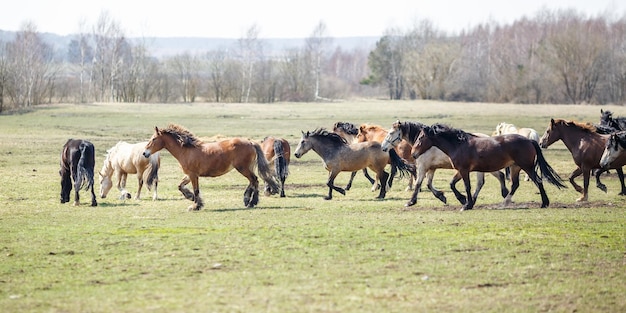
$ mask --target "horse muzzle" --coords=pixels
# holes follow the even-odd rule
[[[146,150],[143,152],[143,156],[146,158],[149,158],[151,154],[150,150]]]
[[[300,153],[296,153],[293,155],[297,158],[300,158],[302,155]]]

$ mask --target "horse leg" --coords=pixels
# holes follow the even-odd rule
[[[473,197],[475,203],[478,196],[478,195],[484,184],[485,176],[483,172],[476,172],[477,182],[477,186],[475,191],[473,195]]]
[[[417,170],[417,177],[414,189],[411,197],[407,203],[406,202],[405,207],[408,207],[414,205],[417,201],[417,196],[421,188],[422,183],[424,178],[426,175],[426,171],[424,170],[424,166],[419,165],[418,163]]]
[[[365,168],[362,170],[364,175],[368,180],[371,183],[369,184],[373,184],[377,181],[375,179],[370,176],[372,175],[369,175],[367,168]]]
[[[508,188],[506,186],[506,181],[505,174],[500,171],[491,172],[491,174],[499,180],[501,189],[501,194],[503,198],[507,196],[509,192]]]
[[[331,200],[332,198],[332,191],[334,190],[342,194],[343,195],[345,195],[345,190],[342,188],[338,187],[334,185],[334,181],[339,172],[331,171],[330,170],[329,175],[327,182],[327,186],[329,187],[329,191],[328,196],[323,199],[327,200]]]
[[[607,171],[608,170],[602,169],[601,169],[592,170],[596,180],[596,187],[606,193],[607,193],[607,189],[606,185],[601,182],[600,179],[601,174]]]
[[[75,171],[72,172],[72,176],[74,179],[74,188],[75,200],[73,204],[75,206],[79,206],[80,204],[80,198],[79,193],[82,183],[82,177],[78,177],[77,172]]]
[[[72,182],[70,174],[70,172],[66,170],[61,172],[62,179],[61,184],[60,203],[66,203],[70,201],[70,195],[72,188]]]
[[[120,170],[116,170],[116,174],[118,181],[117,186],[119,193],[120,191],[120,195],[119,199],[122,200],[129,199],[132,197],[131,196],[125,188],[126,185],[127,173],[123,172]]]
[[[195,201],[195,197],[193,192],[186,187],[185,186],[191,182],[191,180],[189,176],[187,174],[182,180],[179,185],[178,188],[187,200]]]
[[[621,186],[621,192],[617,195],[626,195],[626,185],[624,181],[624,176],[623,171],[621,167],[617,168],[616,167],[616,171],[618,175],[618,176]]]
[[[472,198],[471,189],[471,184],[469,174],[469,172],[460,172],[462,173],[456,172],[459,173],[463,180],[467,197],[467,201],[462,207],[460,211],[470,210],[473,209],[474,204],[475,202],[473,196]]]
[[[519,175],[521,168],[517,166],[511,166],[511,174],[510,178],[512,183],[511,188],[511,190],[505,198],[504,202],[503,203],[504,206],[510,205],[512,202],[512,198],[519,186]],[[527,171],[530,172],[534,173],[534,171]]]
[[[426,173],[427,179],[427,186],[428,188],[434,196],[445,204],[447,203],[447,200],[443,192],[435,188],[432,183],[434,178],[435,169],[431,169]]]
[[[355,176],[357,173],[358,172],[355,171],[351,172],[351,175],[348,183],[345,188],[345,190],[350,190],[352,185],[353,180]],[[364,175],[366,172],[367,171],[364,171]],[[370,176],[368,175],[368,173],[366,177]]]
[[[380,182],[381,186],[380,192],[377,198],[379,199],[383,199],[385,198],[388,184],[388,179],[391,179],[389,174],[386,174],[388,173],[384,171],[384,166],[383,169],[379,172],[381,173],[377,173],[377,178]]]
[[[286,178],[287,177],[284,176],[280,177],[281,186],[280,195],[281,198],[286,197],[284,190],[284,186]]]
[[[450,187],[458,201],[462,204],[464,205],[467,203],[467,199],[465,195],[461,194],[456,187],[456,183],[460,180],[462,179],[462,178],[461,174],[457,171],[450,182]]]
[[[143,186],[144,181],[143,176],[143,172],[138,171],[137,173],[138,183],[138,188],[137,193],[135,197],[136,200],[140,200],[141,191]]]
[[[576,183],[574,179],[579,176],[583,173],[580,167],[578,167],[569,175],[568,180],[569,180],[571,185],[572,185],[577,192],[582,193],[583,193],[583,188],[579,185]]]
[[[200,210],[203,206],[203,201],[200,195],[198,177],[197,175],[193,175],[189,176],[188,174],[188,180],[191,182],[193,190],[193,199],[194,203],[188,207],[189,212],[190,211],[196,211]],[[182,188],[186,189],[185,187]],[[180,190],[180,185],[179,188]]]
[[[588,201],[588,189],[591,172],[591,170],[590,169],[587,169],[583,170],[583,192],[581,197],[576,200],[578,202],[584,202]]]
[[[541,208],[547,208],[549,205],[549,200],[546,193],[545,189],[541,180],[536,173],[537,172],[531,171],[526,171],[527,174],[537,187],[539,190],[541,196],[542,202]]]
[[[95,184],[92,184],[90,190],[91,188],[91,206],[97,206],[96,196],[94,191],[94,187],[93,185]]]

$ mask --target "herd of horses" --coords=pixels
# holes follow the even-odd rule
[[[576,201],[587,201],[590,176],[595,175],[597,187],[606,192],[606,186],[600,182],[600,174],[612,168],[617,172],[621,185],[620,195],[626,195],[622,168],[626,163],[626,117],[613,117],[612,112],[602,110],[599,124],[577,122],[552,118],[542,137],[532,128],[517,128],[514,124],[500,123],[492,134],[471,133],[439,123],[427,125],[414,121],[397,121],[388,129],[378,125],[337,122],[330,131],[323,127],[303,133],[293,154],[298,159],[312,149],[321,159],[328,174],[327,180],[328,194],[323,199],[330,200],[334,191],[344,194],[350,189],[355,175],[361,170],[372,185],[372,191],[379,189],[378,199],[384,199],[396,175],[410,177],[407,189],[414,191],[405,206],[415,205],[423,180],[427,177],[427,187],[438,200],[448,203],[444,193],[433,186],[432,182],[436,169],[454,169],[455,173],[449,182],[450,188],[464,210],[472,209],[484,184],[484,173],[489,173],[498,179],[504,206],[508,205],[520,185],[519,174],[523,170],[539,191],[542,208],[548,207],[550,203],[543,184],[544,180],[559,188],[566,188],[559,176],[547,162],[542,151],[560,139],[569,150],[577,168],[567,177],[571,184],[581,195]],[[157,200],[158,171],[160,166],[159,150],[166,149],[179,163],[185,175],[177,187],[185,198],[192,201],[189,210],[200,210],[204,205],[199,188],[198,177],[215,177],[223,175],[235,169],[249,181],[243,197],[244,206],[251,208],[259,203],[259,176],[264,182],[264,194],[285,196],[285,181],[288,175],[291,151],[289,142],[283,138],[267,137],[260,143],[239,137],[205,143],[184,127],[176,124],[170,124],[161,130],[156,126],[150,141],[131,144],[121,141],[108,150],[100,172],[100,197],[105,198],[112,187],[115,176],[120,199],[130,199],[131,195],[126,189],[127,174],[137,174],[138,185],[135,199],[140,199],[143,183],[153,192],[152,199]],[[69,202],[72,188],[75,194],[74,205],[80,205],[79,190],[86,189],[91,192],[91,206],[98,206],[94,189],[95,161],[95,147],[90,141],[70,138],[63,147],[61,155],[61,203]],[[347,187],[336,186],[334,180],[340,172],[352,172]],[[477,185],[473,194],[470,179],[470,172],[476,172]],[[460,192],[455,186],[462,179],[465,193]],[[583,187],[573,180],[583,174]],[[510,190],[506,187],[507,179],[511,182]],[[372,178],[369,174],[368,169],[376,175]],[[193,190],[186,188],[190,182]],[[390,172],[385,171],[390,164]]]

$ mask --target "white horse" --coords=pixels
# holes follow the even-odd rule
[[[507,134],[518,134],[530,139],[539,143],[540,138],[536,130],[529,128],[518,128],[513,124],[502,122],[497,125],[495,130],[492,135],[497,136]],[[530,179],[526,173],[524,181],[530,181]],[[507,172],[507,178],[508,176],[508,170]]]
[[[120,141],[115,146],[108,150],[102,169],[99,173],[100,177],[100,194],[101,198],[105,198],[112,187],[112,177],[114,173],[117,177],[117,187],[121,194],[119,199],[131,199],[130,193],[125,189],[126,185],[127,174],[137,174],[138,182],[138,190],[135,199],[139,200],[144,180],[147,184],[149,191],[154,184],[153,195],[152,200],[157,200],[158,171],[160,164],[160,155],[156,153],[147,158],[142,155],[148,142],[142,142],[134,144],[130,144],[126,142]]]

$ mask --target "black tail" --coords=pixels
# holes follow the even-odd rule
[[[80,189],[84,188],[86,190],[91,189],[94,184],[95,151],[94,146],[82,142],[79,148],[81,153],[80,158],[78,162],[76,179],[75,184],[75,188]]]
[[[283,182],[287,177],[289,175],[288,164],[284,155],[284,150],[282,145],[282,141],[278,140],[274,140],[275,167],[275,171],[278,178]]]
[[[253,146],[255,149],[257,156],[257,168],[258,172],[261,177],[265,182],[273,190],[279,190],[279,185],[272,173],[271,169],[267,160],[259,144],[254,143]]]
[[[391,172],[395,174],[395,172],[399,169],[401,178],[406,175],[410,175],[416,178],[416,168],[415,164],[409,162],[400,157],[394,149],[389,149],[389,154],[392,168]],[[390,179],[394,177],[390,176]]]
[[[541,149],[538,143],[534,141],[531,141],[536,151],[537,156],[536,165],[540,169],[541,173],[541,177],[546,179],[551,184],[559,188],[567,188],[567,186],[563,185],[562,182],[563,181],[560,177],[547,162],[544,157],[542,153]]]
[[[154,185],[152,184],[158,183],[158,172],[160,165],[160,156],[158,152],[149,157],[150,169],[150,171],[148,175],[146,183],[147,183],[148,188],[152,188],[150,187]]]

